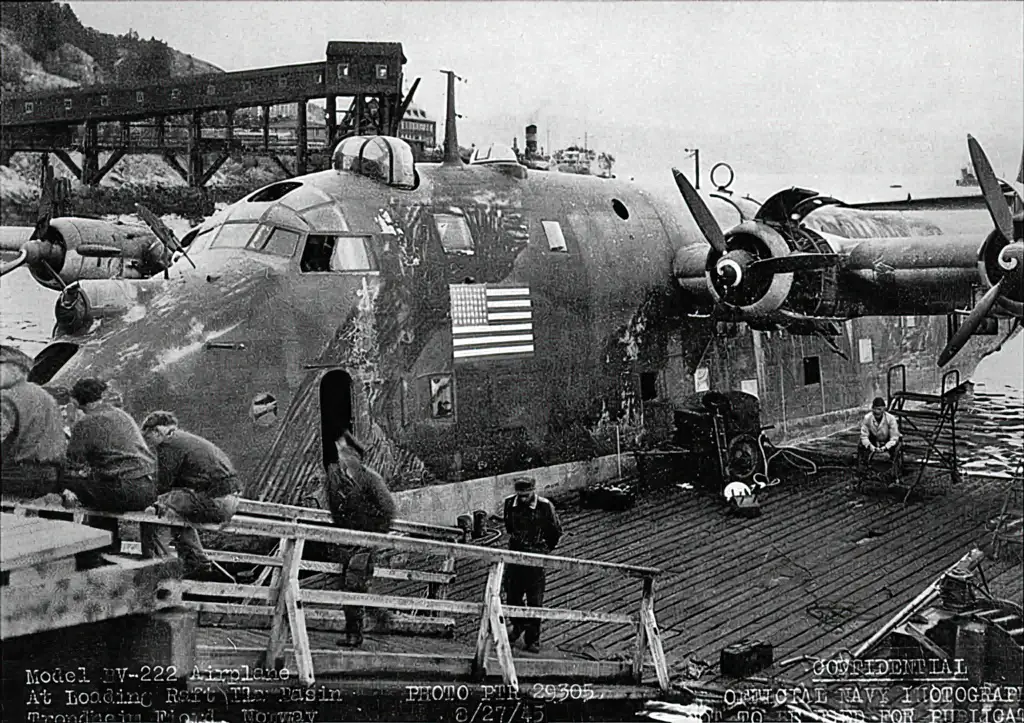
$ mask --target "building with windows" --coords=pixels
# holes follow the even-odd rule
[[[399,126],[398,137],[410,144],[418,158],[422,158],[424,151],[437,146],[436,133],[437,123],[421,108],[411,103],[405,113]]]

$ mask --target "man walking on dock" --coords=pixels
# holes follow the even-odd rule
[[[28,356],[14,347],[0,344],[0,457],[2,461],[2,486],[0,492],[5,498],[34,499],[55,491],[60,467],[64,462],[67,440],[64,433],[61,411],[55,399],[40,386],[27,380],[33,362]]]
[[[329,464],[327,470],[327,489],[329,506],[335,525],[348,529],[379,533],[388,533],[395,515],[395,505],[387,485],[379,474],[364,464],[364,449],[347,430],[336,442],[338,460]],[[345,591],[366,593],[374,571],[375,549],[339,544],[336,548],[336,561],[344,566],[343,581]],[[338,643],[351,647],[359,647],[363,641],[364,608],[360,606],[345,606],[346,628],[346,640]]]
[[[891,469],[894,483],[899,483],[902,471],[900,463],[901,435],[896,417],[886,410],[886,402],[881,396],[873,399],[871,411],[865,415],[861,425],[858,452],[858,462],[862,467],[868,464],[873,454],[885,451],[892,463]]]
[[[553,550],[561,539],[562,529],[556,510],[550,500],[537,495],[534,480],[528,477],[516,477],[514,481],[515,494],[506,498],[504,504],[504,519],[506,529],[510,536],[509,550],[547,554]],[[526,605],[532,607],[542,607],[545,587],[545,568],[517,565],[507,565],[505,580],[507,604],[514,606]],[[540,619],[514,619],[509,643],[513,643],[525,632],[525,652],[539,653]]]
[[[204,438],[180,429],[175,415],[167,411],[153,411],[143,420],[142,433],[147,443],[158,457],[158,489],[160,493],[154,506],[156,514],[163,517],[183,519],[188,522],[222,524],[228,522],[238,509],[241,485],[231,461],[221,449]],[[170,557],[170,540],[173,535],[180,559],[185,565],[184,575],[205,578],[214,568],[203,548],[197,531],[192,527],[174,527],[154,526],[151,544],[156,556]]]

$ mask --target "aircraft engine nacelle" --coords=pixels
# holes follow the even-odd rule
[[[56,331],[61,334],[72,335],[84,334],[91,330],[96,322],[121,316],[136,308],[141,308],[140,292],[141,286],[139,282],[116,279],[87,280],[75,281],[63,289],[55,304]]]
[[[997,305],[1005,312],[1019,318],[1024,316],[1024,244],[1019,241],[1009,242],[999,231],[993,231],[982,245],[978,253],[978,269],[981,277],[990,288],[1002,281]]]
[[[754,221],[744,221],[725,233],[727,252],[722,254],[712,250],[707,254],[705,264],[705,278],[708,290],[715,303],[738,314],[744,319],[757,319],[772,314],[784,304],[793,284],[793,273],[762,272],[756,263],[771,258],[781,258],[789,255],[790,249],[784,238],[770,226]]]
[[[24,246],[31,250],[31,256],[26,265],[37,282],[46,287],[59,291],[66,285],[79,281],[117,278],[136,279],[146,278],[169,267],[171,262],[171,253],[155,235],[145,228],[95,219],[61,218],[52,221],[43,238],[27,242]],[[54,277],[55,272],[61,279]]]

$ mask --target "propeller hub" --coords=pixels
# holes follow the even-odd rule
[[[724,286],[730,288],[737,288],[743,283],[744,271],[750,260],[750,256],[746,252],[740,251],[732,251],[716,263],[715,268],[720,283]]]

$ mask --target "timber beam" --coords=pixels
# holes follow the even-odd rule
[[[204,172],[197,185],[201,187],[205,186],[213,176],[230,156],[229,152],[222,152]]]
[[[92,179],[94,185],[98,185],[102,179],[119,161],[127,152],[127,148],[119,148],[114,150],[103,165],[96,171],[96,176]]]
[[[68,152],[62,149],[54,149],[50,151],[71,171],[78,181],[82,181],[82,170],[69,155]]]
[[[295,176],[296,174],[289,169],[281,159],[278,154],[271,154],[270,157],[279,168],[285,173],[286,177],[290,178]]]
[[[188,173],[182,166],[172,152],[168,151],[165,151],[161,154],[163,159],[171,168],[177,172],[182,179],[188,182],[189,178]]]

